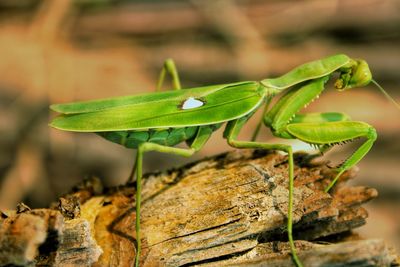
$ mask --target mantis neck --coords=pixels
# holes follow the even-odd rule
[[[265,95],[267,99],[271,99],[276,95],[282,92],[284,90],[277,89],[279,88],[269,87],[264,84],[265,83],[260,82],[260,88]]]

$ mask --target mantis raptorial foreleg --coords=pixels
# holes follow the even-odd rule
[[[364,137],[368,139],[365,143],[338,168],[338,174],[325,191],[327,192],[336,182],[342,173],[353,166],[365,156],[376,139],[376,130],[371,126],[362,122],[349,121],[350,119],[346,114],[340,113],[325,113],[300,115],[296,113],[317,97],[324,89],[324,85],[326,81],[325,77],[309,82],[302,86],[294,89],[282,97],[272,109],[268,111],[264,119],[265,124],[271,127],[275,136],[283,138],[298,139],[310,144],[314,144],[326,150],[333,144],[349,141],[359,137]]]
[[[291,120],[291,124],[296,123],[306,123],[310,122],[317,123],[331,122],[342,121],[348,121],[351,119],[350,118],[347,114],[339,112],[326,112],[324,113],[316,113],[296,114],[295,117]],[[319,149],[319,153],[308,156],[311,158],[322,155],[330,149],[333,147],[328,144],[318,145],[311,144],[315,147]]]
[[[301,267],[302,264],[297,255],[292,233],[293,217],[292,219],[293,211],[293,201],[294,179],[294,167],[292,147],[290,145],[280,144],[270,144],[258,142],[248,141],[240,141],[236,140],[239,132],[247,120],[247,118],[242,118],[237,120],[229,122],[224,133],[224,136],[227,140],[229,145],[236,148],[251,148],[271,150],[279,150],[288,153],[289,177],[289,199],[287,221],[287,228],[288,238],[292,255],[292,258],[297,267]]]
[[[315,123],[333,122],[342,121],[349,121],[351,120],[349,116],[347,114],[339,112],[325,112],[321,113],[317,112],[317,113],[296,114],[290,123],[292,124],[295,123],[306,123],[310,122]]]
[[[305,84],[298,88],[294,88],[281,98],[278,101],[273,107],[269,110],[264,118],[264,122],[267,126],[272,128],[274,135],[284,138],[292,139],[294,137],[285,133],[285,128],[287,124],[291,122],[299,111],[305,107],[320,95],[324,89],[324,85],[327,80],[327,77],[323,77],[312,81]]]
[[[324,150],[328,149],[333,144],[349,141],[359,137],[366,137],[368,140],[338,168],[338,174],[329,186],[325,189],[326,193],[336,182],[343,172],[347,170],[353,166],[365,156],[376,139],[376,130],[371,126],[362,122],[348,121],[351,119],[346,114],[340,113],[318,113],[304,115],[294,114],[301,108],[305,106],[323,91],[324,80],[320,79],[309,83],[297,90],[289,93],[281,98],[277,104],[267,114],[264,120],[267,124],[271,125],[274,131],[274,135],[284,138],[296,138],[305,142],[319,146]],[[298,104],[293,104],[296,100]],[[288,105],[293,108],[287,108]]]
[[[140,144],[137,150],[136,160],[134,169],[136,173],[136,220],[135,224],[136,234],[136,247],[135,266],[138,267],[139,265],[141,248],[140,229],[140,218],[141,198],[141,194],[143,157],[145,152],[152,151],[189,157],[202,148],[212,134],[212,129],[209,127],[199,127],[199,128],[195,137],[190,143],[190,148],[188,149],[178,148],[147,142]]]
[[[286,128],[287,133],[302,141],[319,146],[331,146],[338,143],[342,143],[353,140],[357,138],[363,137],[367,139],[338,169],[338,174],[325,190],[325,193],[329,191],[344,172],[352,167],[360,161],[368,152],[371,148],[377,137],[376,130],[371,126],[364,122],[350,121],[334,121],[330,122],[315,122],[293,123],[287,125]]]
[[[173,60],[171,59],[167,59],[164,63],[162,69],[160,73],[159,78],[156,89],[156,92],[161,90],[165,77],[166,73],[167,73],[171,76],[173,89],[175,90],[179,90],[181,89],[181,85],[177,69],[175,64]]]

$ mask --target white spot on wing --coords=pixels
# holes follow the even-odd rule
[[[183,102],[182,107],[183,110],[192,109],[200,107],[204,105],[204,102],[200,101],[201,100],[196,99],[193,97],[189,97],[188,99]]]

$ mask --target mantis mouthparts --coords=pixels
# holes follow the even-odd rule
[[[388,100],[390,100],[400,111],[400,105],[385,91],[376,81],[372,79],[371,82],[378,87],[378,88],[385,96]]]

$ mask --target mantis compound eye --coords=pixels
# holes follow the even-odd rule
[[[372,79],[372,75],[368,65],[365,60],[354,60],[351,67],[345,68],[341,71],[339,79],[336,81],[335,86],[340,91],[357,87],[362,87],[370,83]]]
[[[372,75],[368,65],[365,60],[356,60],[357,64],[352,70],[351,78],[350,78],[349,82],[348,87],[352,88],[355,87],[361,87],[365,86],[370,83],[372,79]]]

